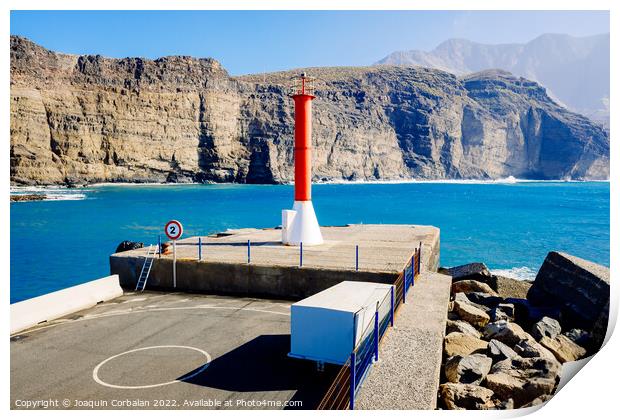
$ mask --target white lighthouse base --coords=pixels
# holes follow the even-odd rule
[[[313,206],[311,201],[294,201],[293,210],[282,210],[282,242],[287,245],[298,245],[302,243],[309,246],[314,245],[319,245],[323,243],[323,239]]]

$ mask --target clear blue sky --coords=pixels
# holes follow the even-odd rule
[[[609,32],[609,13],[588,11],[500,11],[494,12],[472,11],[363,11],[128,11],[11,11],[11,34],[25,36],[51,50],[76,54],[99,54],[110,57],[135,56],[153,58],[168,55],[185,55],[216,58],[233,75],[315,66],[369,65],[396,50],[422,49],[429,50],[448,38],[464,38],[483,43],[526,42],[544,33],[566,33],[577,37]]]

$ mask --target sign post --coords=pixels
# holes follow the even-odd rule
[[[172,241],[173,247],[173,288],[177,289],[176,288],[176,241]]]
[[[165,232],[168,238],[172,240],[173,250],[173,288],[176,288],[176,240],[180,239],[183,233],[183,228],[180,222],[176,220],[170,220],[165,226]]]

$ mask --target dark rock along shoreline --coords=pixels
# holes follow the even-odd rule
[[[493,276],[483,263],[474,263],[439,271],[453,276],[452,297],[449,308],[444,345],[444,365],[438,397],[439,407],[450,409],[506,409],[534,406],[543,403],[552,397],[558,385],[563,363],[575,361],[596,353],[602,346],[607,329],[610,293],[608,268],[564,253],[549,252],[533,283]]]
[[[10,197],[10,201],[13,202],[21,202],[34,201],[38,201],[45,200],[46,196],[43,194],[27,194],[13,195],[13,193]]]
[[[93,55],[79,56],[51,52],[23,38],[12,36],[11,43],[11,183],[15,185],[82,184],[100,182],[204,182],[283,183],[293,179],[293,108],[287,89],[291,77],[300,71],[231,77],[216,60],[185,57],[165,57],[155,60],[137,58],[111,59]],[[609,179],[609,132],[604,128],[556,104],[539,84],[499,71],[487,71],[462,77],[429,68],[377,66],[306,69],[318,79],[313,122],[315,180],[494,179],[509,177],[536,179]]]

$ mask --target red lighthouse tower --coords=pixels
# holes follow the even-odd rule
[[[282,217],[282,242],[290,245],[298,245],[302,243],[308,245],[315,245],[322,244],[323,240],[311,199],[312,161],[312,101],[315,97],[314,92],[313,80],[304,73],[295,78],[292,92],[295,108],[295,144],[294,153],[295,175],[294,202],[293,210],[283,210]]]

